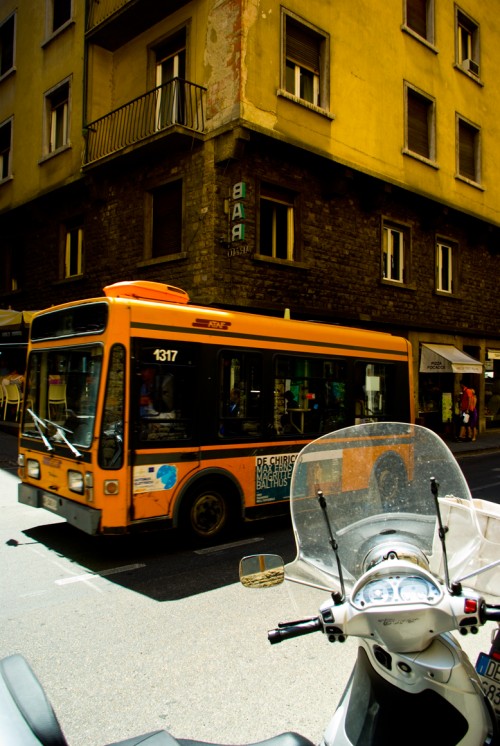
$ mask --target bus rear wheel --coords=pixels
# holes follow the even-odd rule
[[[224,493],[221,487],[214,485],[204,485],[196,488],[188,495],[183,513],[182,528],[194,539],[205,543],[214,541],[219,539],[227,534],[233,522],[234,513],[230,499]]]

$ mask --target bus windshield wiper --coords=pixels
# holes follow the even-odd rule
[[[67,429],[56,423],[46,418],[42,421],[45,425],[49,425],[55,428],[57,433],[70,449],[76,457],[80,458],[82,455],[78,450],[69,440],[66,435],[66,433],[72,434],[72,431]]]
[[[54,448],[42,431],[41,427],[43,426],[47,430],[47,424],[40,418],[29,408],[27,408],[27,412],[29,413],[32,418],[36,428],[44,444],[48,451],[53,451]]]

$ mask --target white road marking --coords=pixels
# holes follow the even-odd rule
[[[144,563],[135,563],[137,564],[128,565],[109,569],[94,573],[87,573],[56,580],[54,584],[60,585],[64,585],[77,582],[83,582],[98,577],[103,577],[133,570],[139,569],[146,566]]]
[[[474,493],[482,490],[489,489],[495,487],[500,487],[500,482],[495,482],[478,487],[474,487],[472,491]]]
[[[206,548],[197,550],[194,550],[194,553],[202,555],[213,553],[235,547],[242,546],[249,544],[258,542],[263,541],[263,537],[256,537],[248,539]]]

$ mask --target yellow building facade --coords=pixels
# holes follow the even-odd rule
[[[159,84],[158,60],[162,53],[169,54],[168,39],[177,35],[185,49],[184,78],[206,88],[208,98],[204,134],[209,135],[237,122],[331,159],[499,225],[500,221],[500,187],[495,176],[500,166],[500,156],[496,143],[496,122],[500,96],[495,82],[500,74],[500,61],[495,52],[500,32],[494,21],[496,3],[467,2],[466,11],[453,3],[427,2],[427,39],[408,25],[407,4],[365,3],[359,6],[313,0],[307,6],[292,0],[286,5],[239,0],[175,3],[179,8],[137,34],[126,17],[122,44],[105,28],[94,38],[88,14],[98,5],[90,1],[87,16],[83,0],[67,0],[68,15],[53,29],[58,1],[2,0],[0,7],[1,29],[15,18],[14,63],[0,77],[0,125],[15,116],[16,147],[12,146],[11,184],[0,190],[0,211],[10,208],[81,175],[84,126],[154,89]],[[319,92],[314,104],[287,90],[286,63],[287,25],[304,33],[305,43],[319,45]],[[429,118],[428,154],[416,153],[407,139],[412,104]],[[67,94],[70,113],[64,147],[51,142],[51,104]],[[460,175],[460,125],[465,133],[463,147],[474,143],[475,177]],[[460,41],[463,21],[469,22],[474,49],[464,53]],[[100,4],[118,14],[129,6],[142,6],[133,0]],[[110,28],[110,19],[101,11]]]
[[[5,164],[0,189],[0,212],[9,210],[73,180],[80,178],[82,151],[82,99],[84,71],[84,0],[74,0],[65,6],[54,0],[43,2],[1,0],[0,5],[0,32],[3,50],[13,50],[5,54],[4,69],[0,78],[0,134],[4,133],[2,141]]]

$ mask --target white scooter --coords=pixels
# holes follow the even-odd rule
[[[480,653],[475,670],[452,633],[473,634],[487,621],[500,621],[500,608],[493,603],[500,600],[500,507],[484,501],[473,501],[463,475],[453,455],[439,437],[425,428],[399,423],[368,423],[331,433],[307,445],[298,456],[292,478],[291,512],[297,547],[297,558],[285,568],[276,554],[243,558],[239,572],[243,584],[252,587],[275,585],[285,578],[297,589],[314,589],[331,594],[320,606],[319,615],[284,624],[268,633],[271,644],[319,630],[329,643],[344,641],[348,635],[359,638],[358,657],[344,694],[324,734],[322,746],[478,746],[500,744],[497,715],[500,710],[500,636],[497,629],[490,654]]]
[[[275,585],[285,578],[299,591],[329,593],[316,616],[280,625],[269,633],[271,644],[319,630],[328,642],[341,642],[349,635],[359,638],[358,657],[345,692],[321,742],[321,746],[499,746],[497,716],[500,704],[500,633],[496,632],[490,654],[480,653],[475,670],[452,633],[473,634],[488,620],[500,622],[500,558],[500,507],[473,499],[454,457],[439,437],[422,427],[398,423],[369,423],[337,431],[307,445],[298,457],[293,471],[291,507],[298,557],[285,568],[277,555],[259,555],[242,559],[240,573],[243,584],[252,587]],[[22,656],[12,655],[0,661],[0,746],[67,746],[63,732],[38,680]],[[165,731],[157,731],[125,740],[114,746],[209,746],[193,740],[176,739]],[[313,746],[309,740],[291,731],[262,742],[258,746]],[[331,675],[327,665],[320,675]]]

